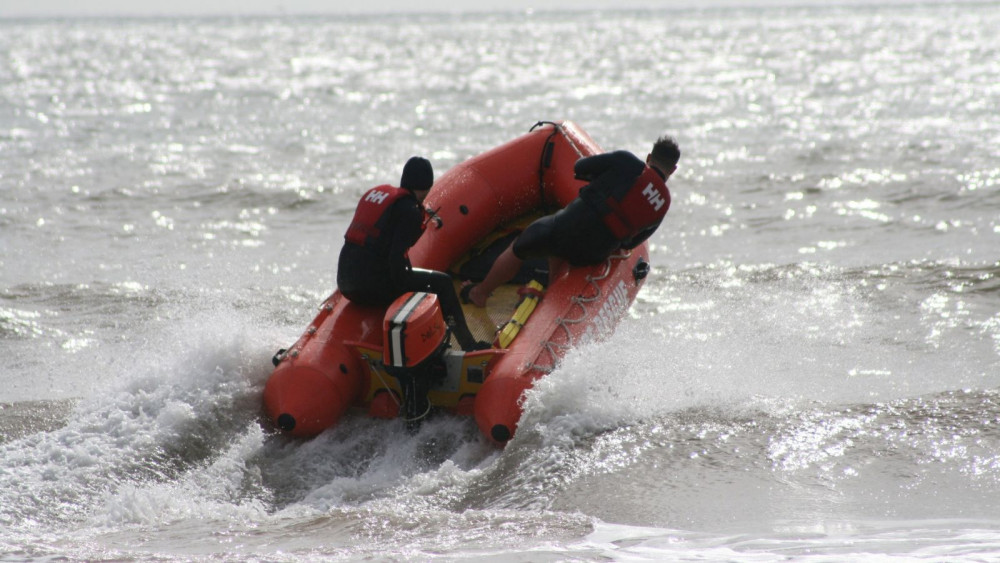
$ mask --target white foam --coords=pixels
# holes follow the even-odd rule
[[[962,324],[927,318],[927,307],[921,310],[907,286],[872,288],[866,279],[833,268],[723,267],[701,269],[673,279],[662,276],[653,281],[611,338],[573,350],[553,373],[539,380],[528,394],[521,428],[546,427],[546,435],[555,440],[660,417],[691,408],[759,410],[778,413],[812,404],[861,404],[887,401],[966,388],[988,388],[1000,384],[1000,374],[989,371],[989,338],[969,342]],[[965,353],[970,345],[984,349],[971,354]],[[952,362],[955,354],[965,357],[961,364]],[[989,332],[989,319],[980,330]],[[937,300],[935,312],[945,306]]]
[[[261,387],[269,365],[263,339],[245,317],[214,311],[179,320],[159,333],[150,333],[142,346],[121,344],[100,351],[129,361],[95,362],[85,372],[110,364],[112,371],[91,397],[80,401],[64,427],[1,445],[4,462],[0,477],[0,519],[16,522],[26,516],[57,525],[85,515],[103,522],[149,522],[184,514],[220,511],[234,486],[233,481],[248,478],[244,462],[261,439],[256,421]]]

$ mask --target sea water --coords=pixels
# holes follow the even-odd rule
[[[991,559],[1000,556],[1000,42],[1000,5],[977,4],[305,18],[2,20],[0,28],[0,559],[87,560],[728,560]],[[261,422],[261,396],[275,350],[296,340],[334,285],[338,250],[357,199],[371,185],[396,181],[408,156],[426,155],[438,172],[524,133],[539,120],[568,120],[579,123],[603,147],[645,154],[657,135],[672,134],[683,150],[668,218],[651,240],[652,274],[614,336],[575,351],[528,395],[518,436],[502,451],[489,446],[469,418],[438,417],[410,437],[400,423],[353,416],[313,440],[287,440]]]

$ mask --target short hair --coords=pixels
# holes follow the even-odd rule
[[[677,143],[671,136],[661,136],[654,144],[651,153],[653,161],[669,168],[676,166],[679,160],[681,153]]]

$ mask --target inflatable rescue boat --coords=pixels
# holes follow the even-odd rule
[[[493,343],[491,348],[465,353],[453,342],[435,294],[407,292],[386,309],[358,306],[335,291],[324,303],[302,336],[273,357],[275,368],[264,389],[265,413],[278,429],[292,436],[310,437],[332,427],[352,407],[366,408],[370,416],[386,418],[404,417],[412,425],[434,407],[474,417],[483,435],[499,446],[513,438],[522,412],[522,395],[538,379],[553,371],[565,354],[583,342],[610,334],[629,308],[649,271],[647,243],[611,256],[604,264],[559,272],[550,279],[546,263],[527,262],[520,275],[495,291],[486,308],[463,305],[469,327],[477,339]],[[574,122],[539,122],[527,134],[451,168],[438,179],[424,203],[432,220],[409,254],[412,266],[448,272],[456,284],[481,281],[498,254],[533,220],[562,208],[575,198],[584,182],[573,177],[575,161],[604,151]]]

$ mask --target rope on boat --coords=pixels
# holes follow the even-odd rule
[[[576,346],[570,326],[584,322],[589,319],[589,312],[587,306],[600,298],[602,294],[601,286],[597,283],[607,278],[611,274],[613,260],[624,260],[631,256],[631,251],[625,251],[611,256],[606,260],[603,272],[596,276],[589,275],[585,278],[592,288],[594,295],[590,297],[586,297],[581,294],[572,298],[570,302],[581,310],[580,315],[574,318],[561,317],[556,319],[557,327],[563,329],[566,335],[566,344],[555,343],[551,338],[543,343],[543,350],[547,352],[551,360],[551,365],[543,365],[536,363],[530,364],[529,369],[536,370],[546,374],[551,373],[557,366],[564,352]]]
[[[387,391],[393,400],[400,409],[403,409],[400,401],[396,396],[392,389],[383,377],[382,373],[374,359],[370,357],[366,354],[362,354],[362,357],[369,365],[370,370],[376,375],[382,385]]]
[[[543,343],[543,347],[548,353],[551,358],[551,366],[545,366],[535,363],[531,364],[528,368],[540,371],[547,374],[554,370],[563,352],[575,346],[573,336],[569,326],[585,321],[589,317],[586,305],[601,298],[601,287],[596,283],[610,276],[612,260],[624,260],[632,255],[629,250],[609,257],[606,262],[604,272],[597,276],[587,276],[586,280],[594,289],[594,295],[588,298],[581,295],[575,296],[572,300],[573,305],[580,307],[581,313],[579,317],[571,319],[561,318],[557,319],[557,324],[565,331],[567,344],[558,344],[550,339]],[[545,171],[551,164],[552,153],[554,148],[551,139],[558,134],[562,134],[567,142],[568,146],[580,157],[584,156],[582,151],[564,130],[560,123],[548,121],[539,121],[530,128],[530,132],[546,124],[553,126],[553,131],[544,143],[539,168],[539,181],[540,201],[545,207],[544,175]]]

